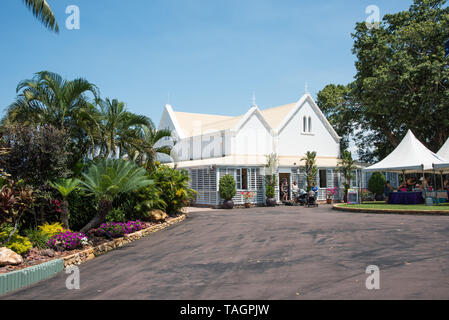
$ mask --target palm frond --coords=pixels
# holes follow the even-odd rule
[[[48,29],[57,33],[59,33],[59,27],[56,21],[55,16],[51,8],[48,4],[46,0],[23,0],[24,4],[30,9],[35,17]]]

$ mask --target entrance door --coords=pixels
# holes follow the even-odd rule
[[[280,196],[280,200],[283,201],[285,200],[284,195],[286,191],[287,194],[287,200],[289,201],[291,200],[290,193],[291,186],[290,185],[290,180],[291,174],[289,173],[280,173],[279,176],[279,184]],[[285,180],[287,183],[287,187],[285,186],[284,185]]]

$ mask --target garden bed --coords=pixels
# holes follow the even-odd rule
[[[141,230],[123,237],[114,239],[107,239],[102,237],[98,237],[92,234],[93,233],[88,234],[89,245],[82,247],[84,248],[61,252],[49,249],[41,250],[34,248],[23,257],[24,262],[22,264],[15,266],[8,266],[0,267],[0,274],[4,274],[10,272],[17,271],[32,267],[54,260],[63,259],[65,268],[70,265],[78,265],[84,262],[92,259],[107,252],[123,246],[128,243],[142,238],[150,234],[182,221],[186,218],[185,214],[178,215],[180,216],[170,218],[165,222],[160,224],[150,223],[145,223],[145,227]]]

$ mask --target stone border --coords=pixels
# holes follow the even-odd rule
[[[169,222],[165,222],[161,224],[155,225],[148,228],[125,236],[121,238],[118,238],[102,244],[93,248],[90,248],[72,255],[67,256],[62,258],[64,263],[64,269],[70,266],[79,265],[93,259],[106,253],[122,247],[132,242],[148,236],[151,234],[164,229],[170,226],[181,222],[186,219],[186,213],[176,218],[171,219]]]
[[[394,214],[411,215],[444,216],[449,216],[449,210],[442,211],[434,210],[418,210],[396,209],[379,209],[359,208],[355,208],[341,207],[345,204],[333,204],[333,210],[348,212],[359,213],[383,214]]]
[[[29,286],[33,284],[52,277],[63,270],[64,266],[63,259],[56,259],[38,265],[15,271],[3,274],[0,274],[0,296],[4,295],[22,288]]]
[[[111,241],[102,244],[93,248],[90,248],[72,255],[53,260],[34,266],[0,275],[0,296],[4,295],[13,291],[29,286],[33,284],[52,277],[66,268],[72,266],[79,265],[109,252],[122,247],[132,242],[148,236],[151,234],[164,229],[185,220],[188,214],[182,214],[181,216],[174,218],[167,222],[153,226]]]

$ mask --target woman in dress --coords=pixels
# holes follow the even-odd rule
[[[282,183],[282,190],[283,196],[282,201],[288,201],[289,185],[287,179],[284,178],[283,182]]]

